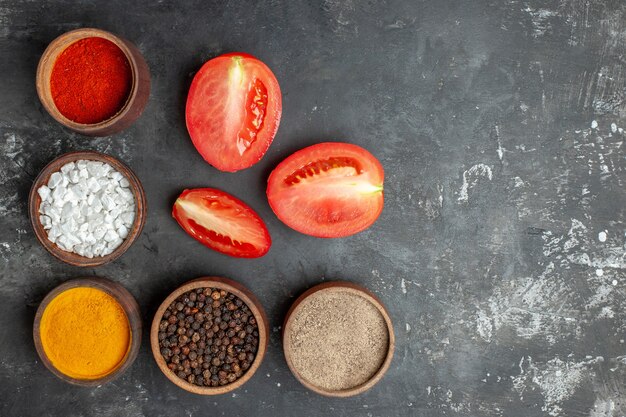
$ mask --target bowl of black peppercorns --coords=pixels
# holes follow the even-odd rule
[[[238,388],[250,379],[262,362],[267,346],[269,335],[266,315],[259,301],[249,290],[233,280],[220,277],[203,277],[188,282],[177,289],[166,298],[157,310],[152,324],[150,337],[153,355],[159,367],[168,379],[178,386],[190,392],[203,395],[214,395],[227,393]]]

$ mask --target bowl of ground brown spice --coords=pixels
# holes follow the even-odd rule
[[[296,378],[306,387],[319,394],[335,397],[346,397],[359,394],[371,388],[382,379],[392,360],[395,342],[391,320],[381,301],[368,290],[352,283],[336,281],[320,284],[303,293],[293,304],[287,314],[283,328],[283,349],[288,366]]]
[[[169,380],[181,388],[190,392],[203,395],[224,394],[240,387],[252,377],[262,362],[268,343],[269,333],[266,315],[259,301],[247,288],[232,280],[219,277],[203,277],[188,282],[177,289],[166,298],[157,310],[152,324],[150,338],[153,355],[160,369]]]
[[[39,62],[36,79],[37,92],[45,109],[56,121],[77,132],[91,136],[107,136],[118,132],[128,127],[140,116],[148,100],[150,87],[150,75],[148,67],[139,49],[130,42],[109,32],[91,28],[83,28],[64,33],[53,41],[44,52]]]
[[[67,382],[82,386],[98,386],[110,381],[121,375],[134,361],[138,353],[141,341],[141,319],[138,305],[133,296],[122,285],[103,278],[81,278],[68,281],[54,288],[42,301],[36,313],[33,331],[35,347],[43,363],[54,375]]]

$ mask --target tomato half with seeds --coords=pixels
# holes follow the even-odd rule
[[[300,150],[285,159],[273,170],[268,180],[267,194],[270,206],[279,219],[292,228],[304,234],[325,238],[349,236],[366,229],[376,221],[383,209],[383,189],[384,173],[382,165],[370,152],[356,145],[345,143],[321,143]]]
[[[190,87],[186,105],[186,124],[194,146],[207,162],[222,171],[233,172],[250,167],[261,159],[271,144],[278,129],[282,110],[282,101],[280,88],[277,79],[269,68],[261,61],[250,55],[242,53],[232,53],[219,56],[206,62],[195,76]]]
[[[235,197],[225,192],[210,188],[200,188],[184,190],[174,204],[172,215],[186,232],[204,245],[221,253],[235,257],[252,258],[260,257],[266,254],[271,245],[271,238],[263,221],[253,209]]]

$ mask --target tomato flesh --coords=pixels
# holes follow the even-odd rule
[[[257,213],[244,203],[236,198],[222,191],[209,188],[184,190],[174,204],[172,215],[186,232],[207,247],[231,256],[252,258],[262,256],[267,253],[271,245],[271,238],[264,223]]]
[[[250,167],[261,159],[271,144],[279,126],[282,110],[282,100],[279,84],[271,70],[261,61],[247,54],[233,53],[219,56],[206,62],[195,76],[190,88],[186,106],[186,125],[194,146],[207,162],[223,171],[233,172]]]
[[[270,175],[268,182],[267,194],[270,206],[279,219],[292,228],[300,232],[317,237],[343,237],[357,233],[367,228],[376,221],[382,211],[384,200],[383,192],[384,172],[381,164],[371,153],[358,146],[345,143],[321,143],[301,150],[288,157],[278,165]]]
[[[252,83],[252,88],[249,90],[245,105],[246,115],[244,123],[237,135],[237,149],[242,156],[252,145],[255,141],[257,136],[263,125],[268,99],[267,89],[260,79],[255,79]]]
[[[315,160],[307,164],[303,167],[297,170],[284,179],[285,185],[292,185],[300,182],[308,177],[312,177],[316,175],[325,175],[329,173],[337,173],[337,171],[330,171],[342,168],[346,176],[358,174],[362,173],[362,169],[358,161],[352,158],[338,157],[331,157],[331,158]]]

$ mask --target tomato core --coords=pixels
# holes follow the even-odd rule
[[[205,235],[211,240],[215,242],[219,243],[223,245],[229,246],[242,251],[254,251],[255,249],[254,245],[246,242],[243,243],[232,239],[228,236],[223,235],[216,232],[208,229],[199,224],[193,219],[189,219],[189,225],[194,228],[196,232]]]

